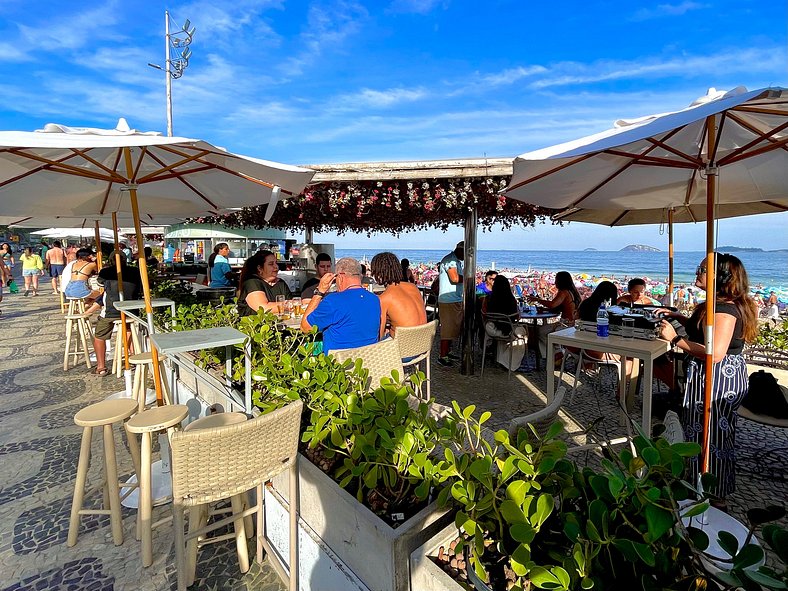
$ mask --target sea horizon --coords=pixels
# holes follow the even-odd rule
[[[658,281],[668,281],[668,257],[665,251],[578,250],[532,249],[479,249],[476,254],[477,270],[495,269],[499,271],[523,271],[534,270],[550,272],[565,270],[575,274],[585,273],[590,276],[645,277]],[[739,251],[734,254],[742,260],[748,273],[751,287],[766,290],[774,289],[783,298],[788,298],[788,251]],[[674,284],[694,284],[696,268],[705,255],[705,251],[676,251],[674,255]],[[407,258],[412,265],[421,264],[434,265],[450,251],[450,247],[439,249],[395,248],[387,250],[395,253],[400,259]],[[335,248],[336,258],[349,257],[369,260],[384,249],[351,249]]]

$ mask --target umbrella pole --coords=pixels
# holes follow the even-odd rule
[[[129,192],[134,223],[138,246],[138,264],[142,281],[143,293],[148,324],[149,335],[153,333],[153,315],[149,281],[144,253],[144,242],[141,227],[136,185],[132,184],[133,166],[130,149],[126,147],[124,152],[127,174],[129,181]],[[158,406],[164,406],[158,353],[151,339],[150,346],[152,357],[152,365],[156,397]]]
[[[710,424],[714,369],[713,365],[714,343],[714,319],[716,299],[716,270],[714,217],[715,213],[717,170],[712,151],[716,145],[716,138],[715,117],[711,116],[706,119],[708,162],[706,167],[707,193],[706,229],[707,233],[706,277],[705,352],[705,373],[703,417],[702,462],[702,472],[708,472],[710,467]]]
[[[97,259],[97,265],[100,270],[103,266],[103,260],[101,248],[100,234],[99,221],[95,220],[94,224],[95,236],[96,251]]]
[[[669,261],[669,280],[668,285],[669,303],[672,307],[674,304],[674,298],[673,294],[674,284],[674,255],[673,216],[674,212],[673,208],[668,208],[668,235],[669,243],[668,247]]]
[[[126,323],[126,314],[121,310],[121,323],[125,386],[128,397],[132,397],[132,381],[129,358],[130,355],[128,343],[128,329]],[[121,256],[120,251],[117,217],[117,212],[112,212],[112,218],[114,245],[114,252],[116,268],[118,280],[118,288],[120,301],[124,300],[124,294],[122,274]]]

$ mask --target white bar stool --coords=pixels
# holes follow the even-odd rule
[[[109,515],[114,545],[121,545],[123,541],[120,487],[134,488],[136,484],[120,484],[118,479],[113,427],[114,423],[125,421],[137,412],[137,403],[131,399],[107,400],[82,408],[74,417],[74,423],[83,428],[82,440],[70,517],[67,545],[72,548],[77,541],[80,519],[80,515]],[[95,510],[83,509],[86,479],[90,463],[92,431],[95,427],[103,427],[104,463],[104,499],[103,508]],[[139,454],[136,438],[127,434],[128,441],[135,469],[139,470],[138,462]]]
[[[184,405],[166,405],[139,412],[126,423],[126,431],[134,436],[141,434],[141,453],[138,472],[139,492],[139,502],[137,522],[138,533],[142,542],[142,560],[144,568],[153,564],[152,541],[152,528],[172,520],[171,515],[156,522],[152,522],[152,489],[151,484],[152,440],[153,434],[166,430],[168,435],[189,415],[188,407]]]
[[[68,371],[73,360],[74,366],[79,364],[80,357],[84,357],[85,364],[89,370],[92,366],[90,359],[90,353],[93,335],[88,316],[85,312],[86,311],[84,299],[68,298],[69,302],[68,312],[65,317],[66,321],[65,330],[65,346],[63,367],[64,371]],[[73,339],[73,351],[71,351]]]

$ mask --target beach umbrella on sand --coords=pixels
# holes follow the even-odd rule
[[[50,123],[37,132],[0,131],[0,208],[5,216],[35,216],[41,213],[78,217],[116,213],[129,213],[134,221],[138,244],[144,244],[141,229],[140,214],[184,217],[252,205],[268,203],[269,219],[280,196],[299,194],[312,178],[314,171],[238,155],[196,139],[163,136],[156,132],[140,132],[130,128],[122,118],[115,129],[74,128]],[[145,257],[139,258],[148,323],[152,325],[152,312]],[[154,358],[153,369],[157,398],[161,401],[161,378],[159,374],[156,350],[152,348]]]
[[[788,89],[768,88],[750,91],[740,87],[728,92],[711,91],[683,110],[626,121],[619,121],[612,130],[522,155],[515,159],[512,179],[505,195],[539,206],[559,209],[614,210],[705,211],[708,260],[713,260],[715,242],[714,221],[718,214],[743,215],[763,212],[762,206],[775,211],[788,210],[788,131]],[[713,347],[714,297],[707,301],[703,469],[708,472],[710,404],[713,384]],[[715,294],[715,266],[708,264],[706,292]]]

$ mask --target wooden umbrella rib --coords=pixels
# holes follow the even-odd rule
[[[777,109],[769,109],[746,104],[731,109],[731,111],[752,113],[770,115],[779,116],[783,117],[786,116],[786,111]],[[784,101],[786,102],[776,104],[787,104],[788,101]],[[769,104],[775,104],[774,102]]]
[[[149,181],[156,177],[196,160],[205,155],[211,153],[202,149],[201,153],[186,157],[179,161],[169,165],[164,164],[164,162],[159,159],[154,157],[153,152],[150,152],[150,156],[156,160],[162,167],[162,168],[136,180],[139,183],[144,183]],[[178,153],[165,146],[159,146],[162,150],[177,154]]]
[[[113,182],[109,182],[107,186],[102,199],[102,204],[100,210],[102,214],[106,213],[106,209],[110,192],[112,187]],[[117,170],[122,154],[122,149],[118,149],[115,154],[115,161],[113,165],[113,170],[117,175]]]
[[[646,153],[642,154],[638,154],[614,149],[608,149],[603,151],[605,153],[630,159],[635,163],[643,165],[665,166],[679,168],[696,168],[700,163],[689,158],[685,161],[678,161],[667,158],[647,155]],[[655,149],[658,145],[654,144],[651,149]]]
[[[134,167],[134,171],[131,179],[137,179],[139,172],[143,162],[146,155],[149,151],[147,146],[143,146],[140,152],[140,155],[135,166]]]
[[[509,187],[506,191],[507,193],[526,185],[556,173],[568,167],[573,166],[585,160],[593,157],[597,155],[597,152],[596,152],[583,155],[568,162],[563,163],[559,166],[524,180]]]
[[[788,205],[786,205],[779,203],[771,201],[763,201],[763,203],[780,211],[788,211]]]
[[[739,154],[735,157],[726,156],[720,163],[727,165],[754,157],[776,150],[781,149],[785,150],[788,143],[788,138],[783,139],[775,142],[749,152]]]
[[[630,210],[624,210],[619,216],[615,218],[615,219],[610,225],[610,227],[617,226],[620,221],[629,213],[630,213]]]
[[[767,131],[760,130],[746,121],[732,114],[728,116],[740,126],[756,136],[753,140],[731,152],[724,157],[720,159],[719,165],[722,165],[740,160],[739,154],[748,153],[747,157],[753,155],[757,155],[758,151],[747,152],[750,148],[764,141],[771,142],[772,147],[783,147],[786,142],[786,138],[779,140],[774,139],[773,136],[785,130],[788,126],[788,121],[778,126]]]
[[[0,188],[18,181],[22,179],[42,171],[43,170],[48,170],[50,167],[49,163],[44,165],[36,167],[26,172],[11,178],[7,179],[4,181],[0,182]],[[70,158],[74,156],[70,155],[66,158]]]
[[[71,150],[84,159],[105,172],[110,175],[118,176],[116,177],[121,178],[117,173],[117,171],[109,168],[104,165],[87,154],[92,148],[84,149],[79,149],[75,148]]]
[[[697,166],[700,164],[700,160],[689,155],[661,141],[654,140],[653,138],[646,138],[647,141],[658,146],[671,153],[683,159],[688,163]],[[662,159],[672,163],[676,161],[674,161],[664,158]],[[649,157],[655,159],[658,157]]]
[[[100,180],[108,180],[108,177],[96,172],[77,166],[66,164],[64,160],[52,160],[33,153],[26,152],[22,150],[11,150],[15,154],[45,164],[45,168],[65,174],[72,174],[72,175]],[[78,152],[74,152],[72,156],[78,156]]]
[[[182,176],[175,176],[175,178],[182,183],[204,201],[210,205],[214,209],[219,209],[221,208],[191,184],[182,178]],[[162,166],[165,166],[164,162],[154,153],[150,152],[149,157]],[[157,178],[153,178],[146,181],[146,183],[158,182],[164,179]]]

